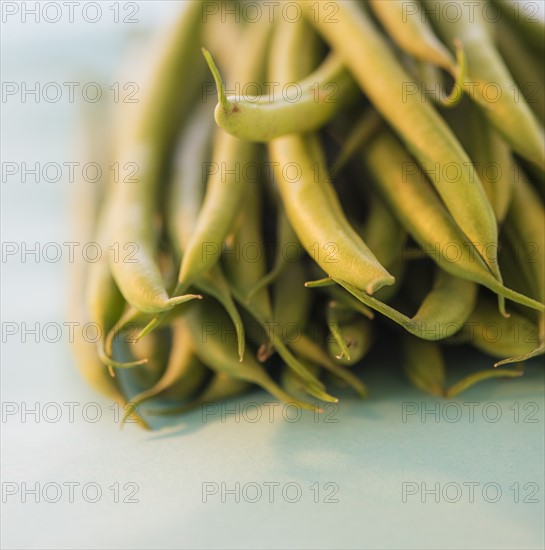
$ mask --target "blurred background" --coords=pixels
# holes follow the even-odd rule
[[[70,327],[67,323],[68,273],[71,265],[70,244],[78,241],[73,221],[79,216],[77,198],[96,178],[91,166],[87,173],[89,127],[108,142],[108,122],[120,101],[138,99],[137,69],[153,35],[181,10],[182,0],[123,2],[2,2],[1,47],[2,102],[1,117],[2,345],[1,349],[2,449],[2,548],[544,548],[544,428],[543,369],[530,363],[523,379],[487,382],[468,391],[457,401],[436,400],[413,389],[403,378],[396,350],[368,357],[365,378],[372,396],[364,403],[349,395],[324,415],[295,417],[259,390],[242,399],[187,415],[179,425],[153,433],[129,424],[120,432],[120,409],[87,387],[76,371],[69,347]],[[489,365],[490,359],[477,354],[452,359],[461,374]]]

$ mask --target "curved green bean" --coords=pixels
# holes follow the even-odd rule
[[[358,87],[342,63],[335,54],[331,54],[316,71],[302,81],[289,84],[299,95],[292,100],[284,97],[276,98],[272,94],[252,97],[227,96],[220,73],[211,55],[207,50],[202,50],[216,81],[219,101],[215,111],[215,119],[218,125],[235,137],[253,142],[266,142],[281,136],[298,132],[307,132],[316,130],[325,125],[328,121],[357,97]],[[286,85],[282,92],[282,96],[288,93]]]

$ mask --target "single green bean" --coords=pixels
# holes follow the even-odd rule
[[[330,54],[318,69],[302,81],[287,83],[281,97],[275,98],[274,92],[258,96],[227,96],[220,73],[211,55],[206,52],[206,58],[216,81],[219,101],[215,113],[215,119],[218,125],[235,137],[254,142],[266,142],[281,136],[298,132],[307,132],[319,129],[329,121],[342,109],[354,102],[358,95],[358,86],[335,54]],[[288,90],[288,86],[292,87],[297,95],[293,99],[284,97]]]
[[[419,339],[409,335],[403,335],[403,341],[404,371],[410,381],[418,388],[427,393],[437,396],[444,396],[445,392],[445,384],[446,374],[444,361],[440,345],[438,343]]]

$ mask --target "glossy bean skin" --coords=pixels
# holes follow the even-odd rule
[[[114,188],[112,213],[109,222],[109,234],[113,248],[134,245],[136,249],[132,262],[121,261],[114,253],[110,253],[110,265],[114,279],[126,300],[138,310],[148,313],[160,313],[194,297],[169,297],[156,261],[157,241],[156,213],[161,178],[173,139],[181,123],[188,114],[191,104],[190,97],[198,92],[199,79],[188,79],[180,78],[181,73],[193,76],[198,73],[195,49],[201,27],[201,6],[199,2],[192,2],[185,5],[182,13],[166,38],[158,54],[157,62],[146,79],[149,83],[135,113],[125,106],[119,124],[120,130],[115,145],[117,161],[121,167],[135,165],[139,168],[137,178],[130,181],[120,181]],[[192,85],[188,86],[187,80],[191,80]]]
[[[357,2],[345,1],[332,2],[336,9],[336,23],[327,23],[321,18],[314,19],[308,3],[299,0],[303,11],[325,39],[343,60],[375,107],[403,140],[409,150],[423,168],[431,174],[434,186],[458,225],[470,241],[480,244],[479,251],[499,280],[496,257],[487,255],[482,248],[483,243],[493,246],[497,244],[497,230],[493,212],[480,181],[472,169],[469,158],[446,124],[429,102],[422,102],[418,95],[410,94],[400,98],[402,92],[410,82],[416,85],[398,61],[389,45],[373,24],[363,5]],[[456,166],[460,171],[455,183],[432,175],[438,168],[442,170],[451,165]]]
[[[316,71],[303,80],[292,84],[293,89],[297,94],[296,101],[284,98],[279,90],[271,90],[269,94],[250,98],[226,95],[219,73],[211,57],[208,61],[217,76],[219,100],[215,113],[215,119],[218,125],[235,137],[249,141],[265,143],[283,135],[308,132],[316,130],[323,126],[341,110],[354,101],[358,94],[358,88],[352,77],[335,54],[331,54]]]

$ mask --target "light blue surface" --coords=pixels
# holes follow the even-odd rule
[[[359,402],[347,394],[334,416],[316,418],[309,413],[295,423],[281,419],[294,411],[265,405],[272,400],[259,391],[229,405],[247,413],[243,416],[212,414],[204,421],[201,410],[185,416],[177,427],[151,433],[127,425],[121,433],[110,403],[85,386],[76,373],[64,336],[58,344],[7,336],[1,352],[2,434],[2,548],[329,548],[544,548],[544,376],[542,360],[530,364],[523,379],[487,382],[468,391],[456,402],[434,400],[411,388],[402,378],[395,350],[387,357],[370,359],[371,368],[363,375],[371,390],[370,400]],[[142,32],[177,8],[176,2],[140,2],[139,25],[114,25],[106,16],[96,24],[22,24],[12,17],[2,28],[2,80],[15,82],[88,81],[113,82],[130,33]],[[2,103],[2,162],[61,162],[78,160],[81,104],[10,101]],[[14,177],[2,183],[2,241],[47,242],[72,241],[68,220],[68,194],[74,183],[22,182]],[[2,322],[33,324],[64,321],[67,262],[49,263],[10,259],[2,265]],[[63,488],[59,502],[37,502],[31,493],[22,501],[22,485],[54,483]],[[450,373],[488,367],[489,360],[477,354],[469,358],[452,358]],[[430,493],[422,503],[421,493],[403,498],[403,486],[440,488],[438,504]],[[212,494],[203,503],[203,486],[233,489],[240,483],[240,503],[231,495]],[[98,484],[103,495],[97,503],[86,502],[80,490],[85,483]],[[113,484],[120,484],[121,501],[136,487],[135,503],[114,502]],[[490,501],[497,485],[503,491],[498,502],[487,502],[481,489],[488,483]],[[262,420],[253,423],[254,403],[261,404]],[[39,405],[38,420],[20,411]],[[279,484],[270,503],[266,483]],[[71,503],[67,482],[79,483]],[[71,423],[66,402],[78,403]],[[288,502],[297,486],[302,491],[299,502]],[[423,408],[439,411],[439,421],[431,414],[421,418]],[[473,502],[469,502],[469,482],[477,482]],[[97,423],[89,421],[96,407],[103,415]],[[62,413],[58,422],[47,422],[56,412],[57,403]],[[452,503],[457,486],[463,490],[459,502]],[[256,484],[264,494],[252,504]],[[536,485],[535,503],[524,503]],[[520,483],[519,503],[511,488]],[[54,498],[55,486],[51,484],[47,498]],[[473,403],[475,415],[472,420],[469,403]],[[16,495],[5,494],[17,486]]]

